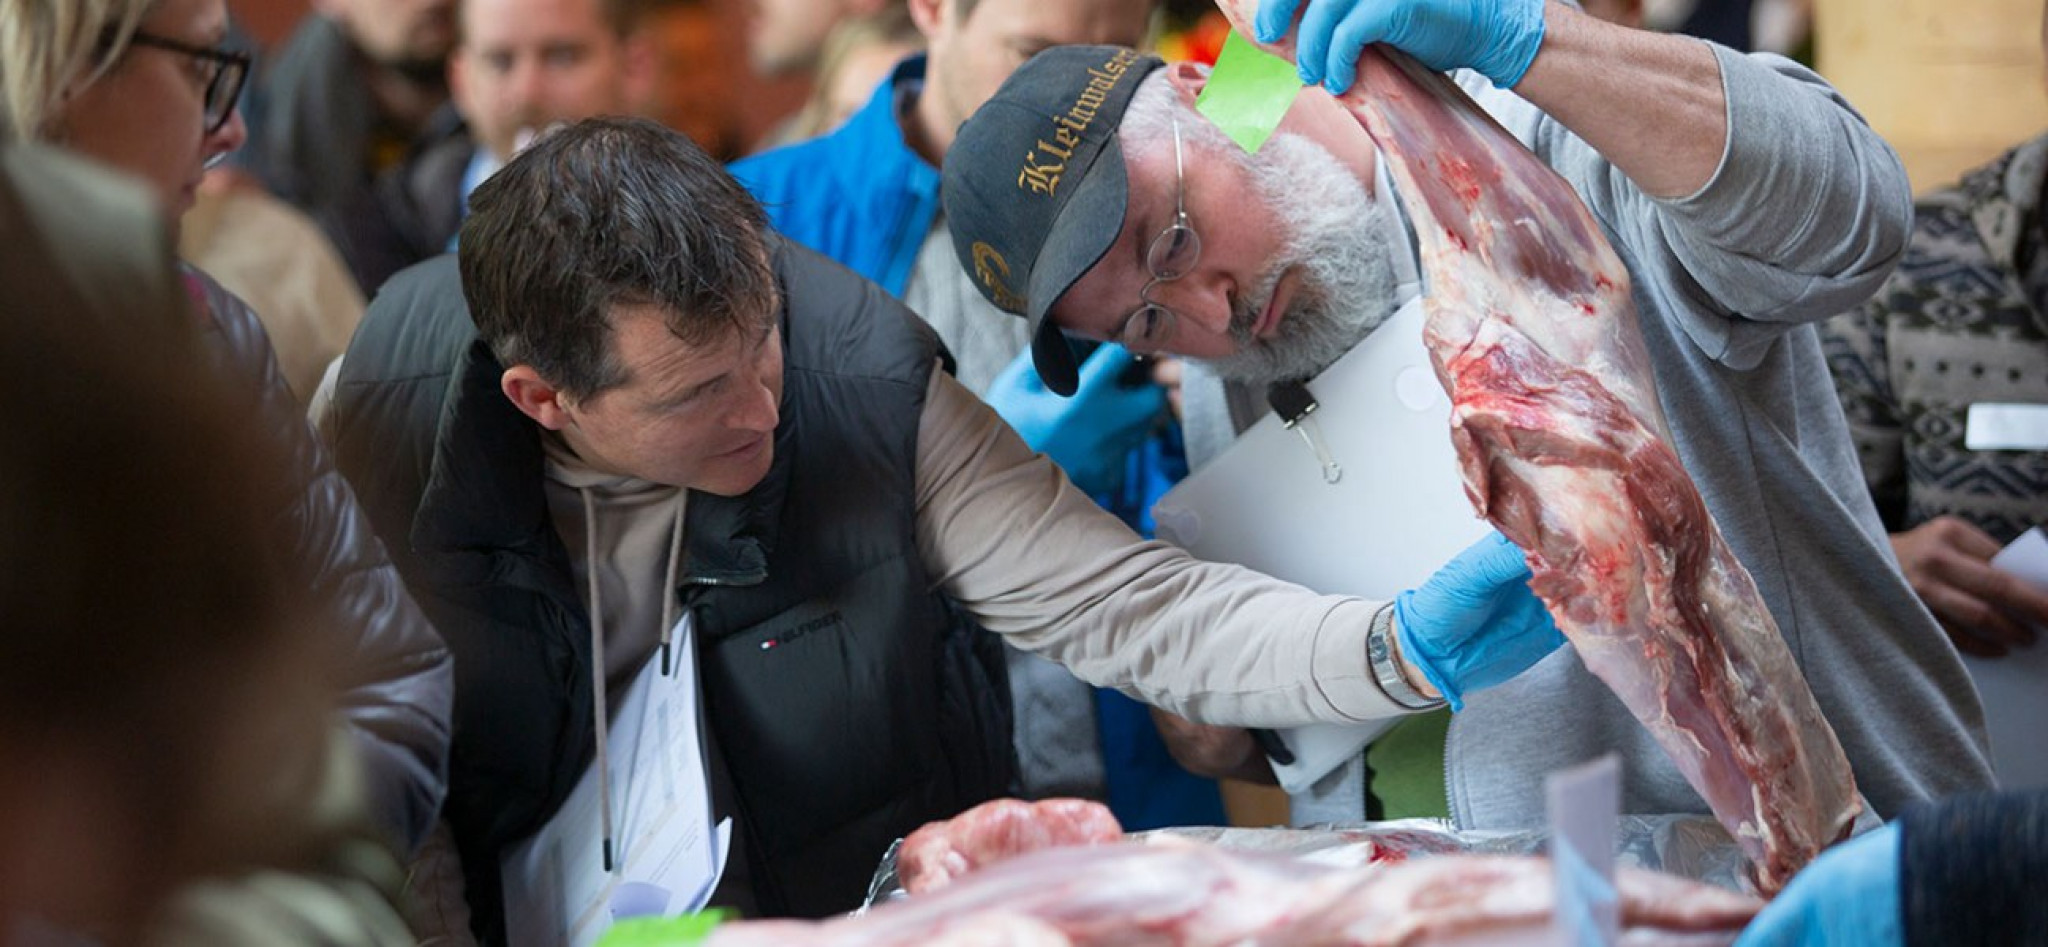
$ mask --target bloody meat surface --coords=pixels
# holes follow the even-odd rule
[[[1673,448],[1630,294],[1630,275],[1573,189],[1446,78],[1398,52],[1374,45],[1361,56],[1358,80],[1342,100],[1374,138],[1416,231],[1427,285],[1425,341],[1453,406],[1452,434],[1469,497],[1477,510],[1527,553],[1535,588],[1589,670],[1606,683],[1651,733],[1752,860],[1759,889],[1773,893],[1822,849],[1846,836],[1862,806],[1846,759],[1745,567],[1733,556]],[[1223,0],[1220,6],[1247,36],[1254,2]],[[1291,42],[1268,48],[1291,59]]]

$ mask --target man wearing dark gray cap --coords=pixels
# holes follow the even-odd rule
[[[1812,325],[1872,292],[1901,253],[1910,216],[1907,182],[1895,156],[1820,77],[1780,58],[1743,55],[1700,40],[1632,31],[1543,0],[1312,0],[1295,37],[1305,79],[1348,88],[1362,40],[1384,40],[1453,77],[1582,196],[1632,271],[1635,304],[1677,448],[1735,553],[1752,573],[1877,812],[1989,783],[1980,709],[1957,658],[1897,572],[1864,488]],[[1192,107],[1209,74],[1196,64],[1163,67],[1126,49],[1074,47],[1047,51],[1026,64],[960,131],[941,188],[963,265],[992,302],[1028,320],[1039,371],[1056,391],[1075,379],[1067,335],[1119,341],[1134,351],[1186,355],[1229,382],[1184,385],[1191,462],[1207,460],[1201,427],[1221,427],[1220,443],[1252,420],[1245,395],[1270,383],[1315,376],[1404,304],[1395,274],[1414,246],[1358,121],[1323,89],[1303,89],[1264,148],[1249,156]],[[1466,703],[1459,714],[1409,720],[1312,788],[1320,819],[1438,814],[1470,828],[1541,825],[1542,801],[1528,786],[1545,772],[1611,751],[1625,756],[1625,813],[1706,812],[1705,803],[1569,649]],[[1257,17],[1262,40],[1278,40],[1294,18],[1293,0],[1270,0]],[[1401,627],[1396,638],[1410,653],[1430,648]]]

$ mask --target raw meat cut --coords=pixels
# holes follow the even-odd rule
[[[898,874],[906,891],[916,895],[939,889],[964,874],[997,861],[1045,848],[1117,841],[1123,837],[1123,830],[1106,806],[1084,799],[1055,799],[1031,802],[1014,799],[1000,799],[981,804],[951,819],[926,824],[907,836],[897,853]]]
[[[996,910],[937,920],[919,931],[915,947],[1071,947],[1074,942],[1054,926],[1026,915]],[[728,925],[718,929],[706,947],[800,947],[807,944],[828,943],[829,934],[818,924],[801,921],[760,921]]]
[[[1452,433],[1468,494],[1480,513],[1527,553],[1537,591],[1589,670],[1606,682],[1652,734],[1752,860],[1759,889],[1773,893],[1823,848],[1846,836],[1862,806],[1846,759],[1746,569],[1736,560],[1671,445],[1631,297],[1629,274],[1573,189],[1448,80],[1397,51],[1374,45],[1361,55],[1358,79],[1343,99],[1375,141],[1415,227],[1427,282],[1425,342],[1453,405]],[[1221,0],[1225,15],[1247,36],[1256,0]],[[1291,40],[1269,49],[1291,60]]]
[[[941,943],[1114,945],[1118,947],[1238,945],[1392,945],[1486,943],[1547,931],[1552,913],[1552,869],[1545,859],[1513,856],[1438,855],[1340,868],[1294,858],[1230,852],[1200,843],[1152,844],[1126,842],[1038,850],[970,873],[941,890],[882,905],[863,915],[817,923],[785,922],[723,925],[706,947],[745,947],[768,943],[806,947],[871,947]],[[1761,905],[1747,896],[1656,873],[1625,869],[1617,875],[1625,944],[1728,944]]]

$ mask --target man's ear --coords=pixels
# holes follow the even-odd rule
[[[945,17],[953,11],[947,9],[948,0],[906,0],[908,10],[914,24],[928,41],[938,35]]]
[[[1176,62],[1165,66],[1167,79],[1170,85],[1181,97],[1186,105],[1191,106],[1205,86],[1209,76],[1207,69],[1195,63],[1189,62]]]
[[[563,403],[565,395],[542,379],[532,367],[522,364],[506,369],[501,377],[501,390],[516,408],[548,430],[559,431],[571,423]]]

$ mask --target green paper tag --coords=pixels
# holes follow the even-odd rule
[[[1196,100],[1196,108],[1248,152],[1255,153],[1267,141],[1303,86],[1294,65],[1264,50],[1234,30],[1226,39],[1208,81]]]
[[[690,947],[708,938],[714,928],[730,916],[731,911],[716,908],[674,917],[645,917],[622,920],[610,927],[598,941],[598,947]]]

